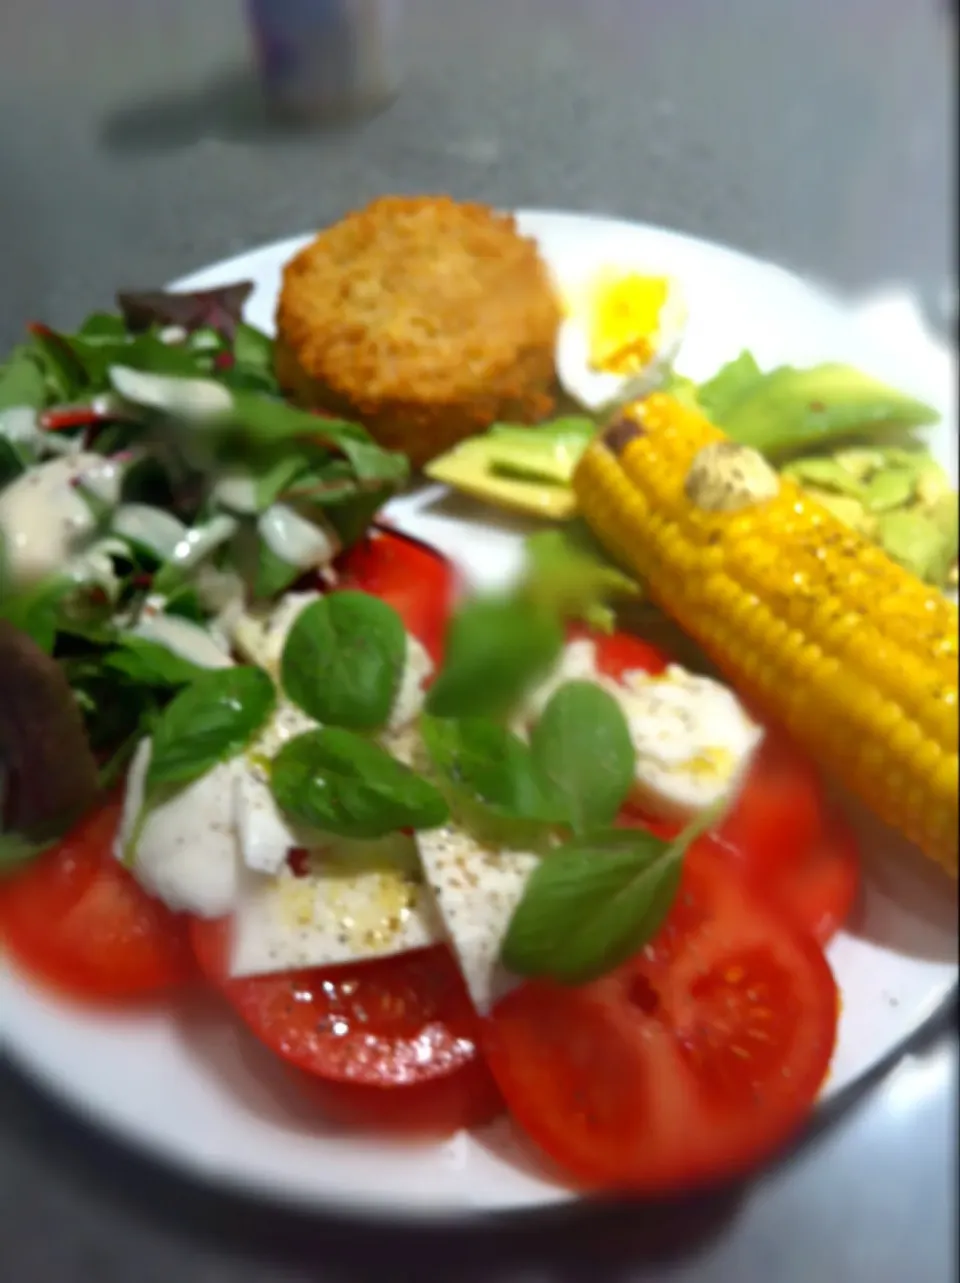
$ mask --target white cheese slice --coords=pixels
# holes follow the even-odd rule
[[[521,981],[503,968],[499,961],[500,950],[509,922],[539,858],[531,853],[487,848],[459,827],[451,825],[415,835],[426,879],[432,890],[471,997],[478,1010],[485,1015],[500,997]]]
[[[616,695],[626,716],[637,757],[633,800],[651,813],[677,820],[687,820],[726,797],[733,800],[765,732],[752,720],[732,691],[712,679],[692,674],[675,665],[656,678],[644,673],[624,674],[625,693]]]
[[[175,911],[184,911],[207,917],[217,917],[231,910],[236,896],[238,869],[238,848],[232,816],[233,779],[238,766],[237,759],[219,765],[150,810],[136,845],[132,873],[143,887]],[[151,743],[145,739],[138,747],[129,770],[120,827],[113,852],[122,861],[142,806],[145,778],[150,759]]]
[[[691,818],[728,794],[732,799],[764,734],[729,688],[708,677],[696,675],[674,664],[656,677],[639,670],[624,673],[619,682],[598,673],[595,642],[581,638],[567,645],[554,669],[528,698],[514,728],[519,734],[527,734],[555,692],[568,681],[590,681],[615,698],[625,716],[637,756],[632,800],[649,813],[680,821]]]
[[[233,923],[231,975],[239,977],[393,956],[436,943],[446,938],[432,898],[420,879],[414,842],[400,833],[376,841],[351,843],[339,838],[308,856],[308,869],[301,877],[286,867],[274,878],[243,871]]]

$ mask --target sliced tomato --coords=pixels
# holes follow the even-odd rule
[[[770,869],[777,865],[788,866],[803,856],[823,835],[826,816],[826,801],[820,777],[812,762],[778,730],[768,730],[755,756],[737,804],[722,827],[721,835],[734,850],[741,850],[754,866]]]
[[[440,658],[443,637],[454,603],[458,587],[457,575],[451,563],[439,553],[421,542],[399,532],[375,527],[365,538],[346,553],[339,563],[341,586],[367,592],[380,598],[397,610],[407,630],[423,644],[436,663]]]
[[[146,894],[112,855],[112,845],[119,819],[119,803],[110,803],[86,818],[63,842],[10,877],[0,880],[0,941],[30,975],[68,995],[94,1001],[130,999],[178,986],[195,974],[186,921]]]
[[[741,1174],[779,1149],[807,1118],[827,1070],[835,1040],[838,1010],[837,989],[823,953],[810,937],[740,879],[703,842],[688,854],[681,889],[669,918],[652,944],[611,976],[575,989],[544,982],[528,983],[502,1000],[488,1022],[484,1050],[510,1110],[535,1143],[582,1185],[661,1195],[717,1183]]]
[[[219,987],[235,1011],[257,1038],[288,1063],[319,1080],[316,1091],[324,1107],[341,1120],[373,1126],[442,1134],[487,1122],[502,1110],[502,1100],[478,1048],[479,1024],[454,961],[444,945],[388,959],[231,980],[225,973],[230,920],[212,922],[196,919],[191,927],[194,949],[202,971]]]
[[[781,903],[821,944],[825,944],[848,917],[858,892],[860,859],[857,839],[846,821],[829,805],[820,776],[808,758],[779,731],[769,731],[753,763],[740,798],[717,835],[729,861]]]
[[[621,680],[626,672],[641,671],[654,675],[662,673],[670,662],[669,658],[654,646],[631,634],[623,632],[607,634],[599,633],[577,624],[569,632],[570,639],[589,638],[595,645],[597,667],[600,673],[617,681]]]

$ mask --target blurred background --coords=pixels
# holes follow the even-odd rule
[[[31,316],[68,329],[122,287],[152,286],[254,244],[314,228],[380,192],[442,190],[495,203],[613,213],[726,242],[857,296],[893,283],[908,288],[932,325],[949,328],[955,306],[955,6],[936,0],[396,0],[404,70],[398,94],[382,111],[351,122],[279,127],[266,118],[242,0],[3,0],[0,4],[0,345],[9,346]],[[546,1241],[532,1237],[512,1274],[490,1254],[450,1244],[442,1266],[431,1264],[433,1246],[381,1256],[375,1235],[258,1223],[251,1210],[204,1200],[93,1141],[0,1067],[0,1276],[27,1279],[209,1283],[242,1280],[407,1278],[552,1280],[615,1279],[797,1280],[847,1278],[935,1283],[950,1276],[951,1171],[957,1069],[944,1050],[913,1095],[890,1085],[837,1130],[830,1149],[770,1178],[734,1231],[711,1213],[702,1226],[679,1227],[693,1262],[642,1261],[624,1226],[604,1230],[595,1249],[575,1230],[565,1265],[545,1266]],[[917,1213],[932,1225],[918,1248]],[[900,1156],[916,1164],[901,1181]]]

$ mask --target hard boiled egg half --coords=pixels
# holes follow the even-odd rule
[[[676,278],[605,266],[592,274],[579,285],[563,290],[565,316],[558,333],[556,357],[557,376],[566,393],[588,411],[599,411],[614,402],[631,400],[644,395],[657,386],[679,349],[687,318],[686,301]]]

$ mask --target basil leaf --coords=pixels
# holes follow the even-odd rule
[[[118,637],[119,648],[105,655],[103,662],[104,666],[122,674],[138,683],[151,686],[172,687],[187,685],[195,681],[209,670],[196,665],[158,643],[130,634]]]
[[[597,844],[572,845],[555,850],[534,869],[508,928],[501,954],[504,965],[518,975],[550,977],[565,984],[584,984],[615,969],[652,937],[665,918],[679,885],[683,859],[663,840],[636,831],[629,846]]]
[[[352,466],[358,480],[387,483],[392,489],[400,489],[407,482],[410,472],[409,461],[405,455],[384,449],[372,441],[344,435],[338,440],[339,447]],[[321,419],[321,424],[325,427],[327,422]]]
[[[281,661],[281,684],[288,697],[314,719],[322,723],[357,730],[375,730],[386,723],[399,687],[405,661],[406,633],[397,611],[377,598],[358,591],[342,591],[323,597],[300,612],[286,640]]]
[[[145,783],[145,797],[148,805],[161,788],[186,784],[217,764],[239,753],[268,718],[275,704],[275,690],[269,676],[259,668],[239,666],[225,669],[207,670],[174,698],[161,715],[153,728],[151,757]]]
[[[634,780],[636,754],[626,719],[615,699],[603,689],[589,682],[571,681],[560,687],[550,699],[531,735],[531,751],[535,764],[556,795],[566,799],[570,823],[577,833],[611,823],[626,799]]]
[[[615,613],[609,604],[611,600],[637,598],[642,595],[639,584],[612,564],[587,531],[565,528],[561,531],[549,530],[532,535],[525,540],[526,569],[520,592],[544,609],[550,609],[565,619],[582,620],[600,631],[611,632],[615,624]]]
[[[745,348],[737,357],[723,365],[712,378],[700,384],[697,390],[697,400],[704,413],[715,423],[721,423],[729,412],[764,380],[765,376],[751,352]]]
[[[625,962],[656,934],[671,908],[681,881],[683,858],[692,842],[714,825],[727,806],[726,798],[700,815],[670,844],[642,830],[612,830],[584,837],[553,851],[534,869],[508,927],[501,951],[502,963],[515,974],[551,978],[565,984],[583,984],[607,974]]]
[[[492,598],[470,601],[454,615],[447,632],[444,664],[427,697],[427,710],[436,717],[497,716],[509,710],[534,682],[545,675],[562,651],[564,638],[558,618],[528,603]]]
[[[271,763],[272,791],[280,808],[301,825],[347,838],[365,839],[383,836],[402,828],[427,829],[442,825],[448,817],[447,804],[438,790],[372,742],[339,728],[326,728],[308,732],[286,743]]]
[[[15,348],[4,365],[0,366],[0,410],[15,406],[28,406],[38,409],[44,407],[47,401],[46,384],[42,368],[35,353],[26,345]]]
[[[457,720],[426,717],[421,718],[422,737],[432,763],[454,796],[467,804],[467,821],[473,807],[478,806],[500,819],[532,821],[541,825],[561,823],[568,819],[564,799],[553,794],[549,784],[540,773],[530,750],[518,737],[492,720],[477,718]]]

